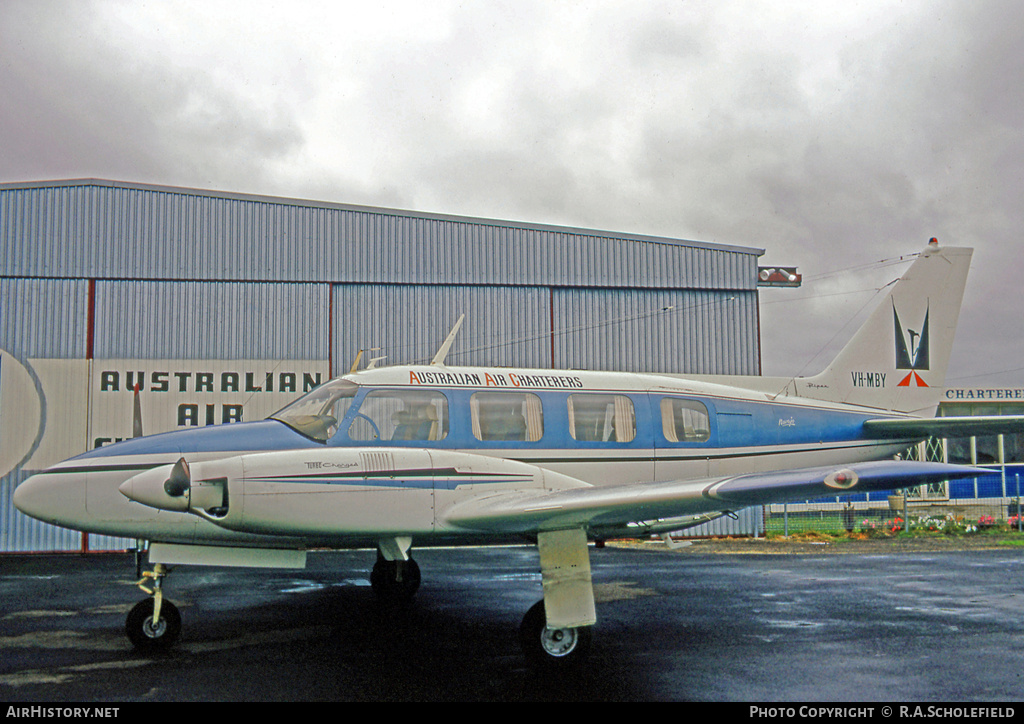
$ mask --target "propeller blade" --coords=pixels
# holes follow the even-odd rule
[[[142,416],[141,405],[139,391],[139,386],[137,383],[134,389],[133,412],[133,437],[143,437]]]
[[[170,476],[164,484],[164,489],[167,494],[172,497],[182,497],[190,487],[191,483],[189,466],[183,456],[174,466]]]

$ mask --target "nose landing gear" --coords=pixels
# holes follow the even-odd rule
[[[143,577],[138,583],[139,588],[152,596],[133,606],[126,619],[126,634],[136,650],[146,654],[166,650],[177,640],[181,630],[181,616],[176,606],[162,597],[162,578],[168,574],[164,565],[157,563],[152,572],[143,572]],[[152,589],[146,585],[148,579],[152,579]]]

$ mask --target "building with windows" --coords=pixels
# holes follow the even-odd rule
[[[994,473],[986,477],[948,483],[941,489],[931,489],[924,494],[931,498],[943,497],[954,500],[991,499],[997,513],[1001,513],[1007,498],[1019,498],[1021,491],[1021,476],[1024,472],[1024,434],[999,434],[957,439],[929,441],[926,452],[928,459],[985,466],[993,469]],[[941,416],[971,416],[1024,415],[1024,387],[1000,388],[947,388],[937,414]]]

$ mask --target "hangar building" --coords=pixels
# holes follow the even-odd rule
[[[447,358],[453,364],[724,374],[759,374],[757,262],[761,249],[590,230],[90,179],[0,185],[0,542],[0,551],[101,549],[123,545],[45,526],[18,513],[11,504],[12,489],[32,472],[102,444],[131,436],[134,399],[140,399],[145,433],[266,416],[315,385],[349,369],[360,349],[383,364],[428,361],[461,313],[467,318]]]

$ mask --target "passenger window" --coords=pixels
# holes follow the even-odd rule
[[[383,390],[370,392],[364,399],[348,431],[349,438],[358,441],[378,440],[383,441],[437,441],[445,438],[448,431],[448,407],[447,398],[439,392],[418,390]]]
[[[674,398],[663,398],[661,402],[661,413],[664,437],[670,442],[703,442],[708,440],[710,436],[709,415],[706,407],[698,401]]]
[[[470,401],[473,434],[480,441],[519,441],[534,442],[540,440],[543,435],[543,413],[540,397],[531,393],[501,392],[487,393],[482,392],[473,394]]]
[[[580,441],[610,441],[624,443],[632,441],[636,434],[636,424],[632,399],[621,395],[575,394],[568,397],[569,429],[573,439]]]

